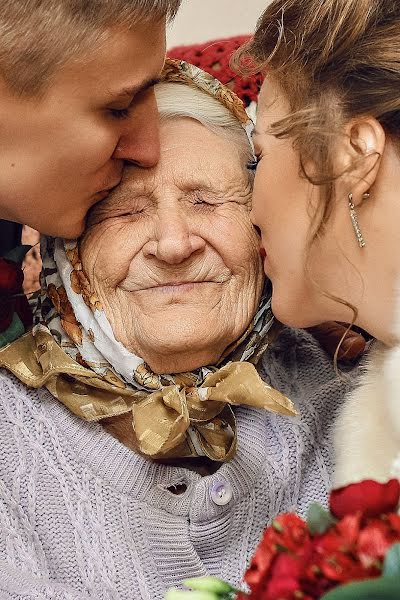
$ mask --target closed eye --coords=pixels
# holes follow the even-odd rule
[[[209,209],[213,209],[220,206],[225,203],[217,200],[213,197],[208,198],[200,193],[194,193],[191,199],[191,203],[195,206],[199,208]]]
[[[114,109],[112,108],[108,109],[113,118],[118,119],[126,119],[129,115],[129,107],[125,108],[119,109]]]

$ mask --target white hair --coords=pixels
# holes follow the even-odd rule
[[[191,86],[172,82],[161,82],[155,86],[155,91],[161,122],[168,120],[183,118],[190,118],[199,122],[215,134],[232,141],[243,158],[246,164],[253,160],[252,150],[246,132],[238,120],[224,105],[211,95],[201,90]]]

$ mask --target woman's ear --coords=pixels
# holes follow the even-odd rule
[[[335,159],[337,172],[342,173],[338,182],[338,187],[341,188],[339,195],[352,193],[355,205],[361,202],[364,194],[370,190],[374,184],[377,177],[382,156],[385,148],[386,138],[385,132],[378,120],[372,117],[362,117],[351,120],[347,123],[343,137],[339,145]]]

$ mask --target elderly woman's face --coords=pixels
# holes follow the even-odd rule
[[[181,119],[161,124],[161,158],[158,166],[148,170],[132,166],[127,168],[122,185],[108,198],[94,209],[89,219],[88,228],[81,242],[81,254],[83,266],[103,305],[116,337],[126,348],[143,358],[155,372],[162,373],[187,371],[217,361],[227,347],[239,337],[250,323],[259,302],[263,281],[258,239],[250,221],[251,187],[243,160],[233,143],[212,133],[200,124],[190,119]]]

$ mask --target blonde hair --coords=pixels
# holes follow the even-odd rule
[[[253,160],[253,153],[246,132],[234,114],[213,96],[191,86],[174,82],[161,82],[155,86],[155,93],[161,122],[168,120],[182,118],[190,118],[199,122],[212,132],[233,142],[246,164]]]
[[[82,55],[104,39],[111,28],[120,27],[127,30],[138,24],[173,19],[182,0],[2,0],[0,14],[0,74],[13,92],[20,95],[33,96],[42,92],[50,80],[52,75],[70,59]]]

